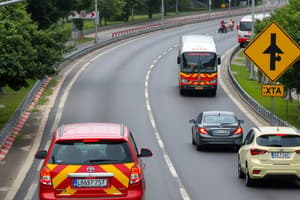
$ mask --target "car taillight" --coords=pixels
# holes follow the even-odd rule
[[[298,150],[294,151],[298,154],[300,154],[300,150]]]
[[[198,131],[201,135],[202,134],[208,135],[208,131],[204,128],[200,127],[199,126]]]
[[[254,155],[263,154],[267,152],[268,151],[260,149],[252,148],[250,149],[251,155]]]
[[[238,135],[243,133],[243,129],[240,127],[236,129],[233,133],[233,135]]]
[[[44,166],[41,171],[40,174],[40,182],[45,185],[52,185],[50,173],[50,169],[48,167]]]
[[[141,168],[137,166],[133,166],[135,167],[132,167],[130,177],[130,184],[132,184],[140,182],[142,178],[142,173],[141,175],[142,171]]]

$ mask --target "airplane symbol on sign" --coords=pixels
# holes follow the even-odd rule
[[[275,71],[276,67],[275,68],[275,63],[276,61],[280,61],[281,59],[280,55],[275,55],[278,54],[283,54],[282,50],[276,45],[276,35],[277,34],[273,33],[271,35],[271,43],[269,47],[262,53],[266,54],[270,54],[270,71]]]

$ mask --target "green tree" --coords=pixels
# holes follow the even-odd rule
[[[123,0],[98,0],[98,5],[100,13],[100,19],[104,18],[104,24],[106,25],[108,21],[112,18],[115,20],[122,20],[122,11],[125,4],[125,1]],[[102,21],[101,19],[100,21]]]
[[[40,30],[37,25],[31,19],[27,12],[26,12],[24,4],[17,4],[13,5],[0,7],[0,47],[1,45],[0,54],[0,87],[8,86],[15,90],[17,90],[28,85],[27,83],[28,79],[35,80],[41,79],[48,75],[54,75],[57,71],[57,66],[63,59],[63,54],[67,52],[67,48],[64,46],[70,33],[67,33],[59,27],[51,27],[46,30]]]

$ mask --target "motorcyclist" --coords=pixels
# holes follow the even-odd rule
[[[224,31],[226,27],[225,26],[225,21],[222,19],[220,23],[221,32],[223,32]]]

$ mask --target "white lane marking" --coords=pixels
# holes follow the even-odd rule
[[[38,184],[36,183],[32,184],[31,184],[27,194],[26,195],[24,199],[25,200],[32,200],[34,195],[34,193],[36,190],[38,186]]]
[[[152,71],[152,69],[156,66],[153,64],[151,65],[150,65],[146,74],[145,81],[145,100],[146,106],[148,113],[149,119],[151,123],[152,127],[154,131],[154,135],[158,143],[160,148],[163,155],[163,157],[168,167],[171,174],[174,178],[178,186],[179,190],[180,193],[183,200],[190,200],[190,198],[177,172],[165,148],[165,146],[156,125],[153,113],[151,107],[149,95],[149,78]],[[160,55],[157,60],[161,59],[163,57]],[[166,52],[164,52],[165,56]]]

